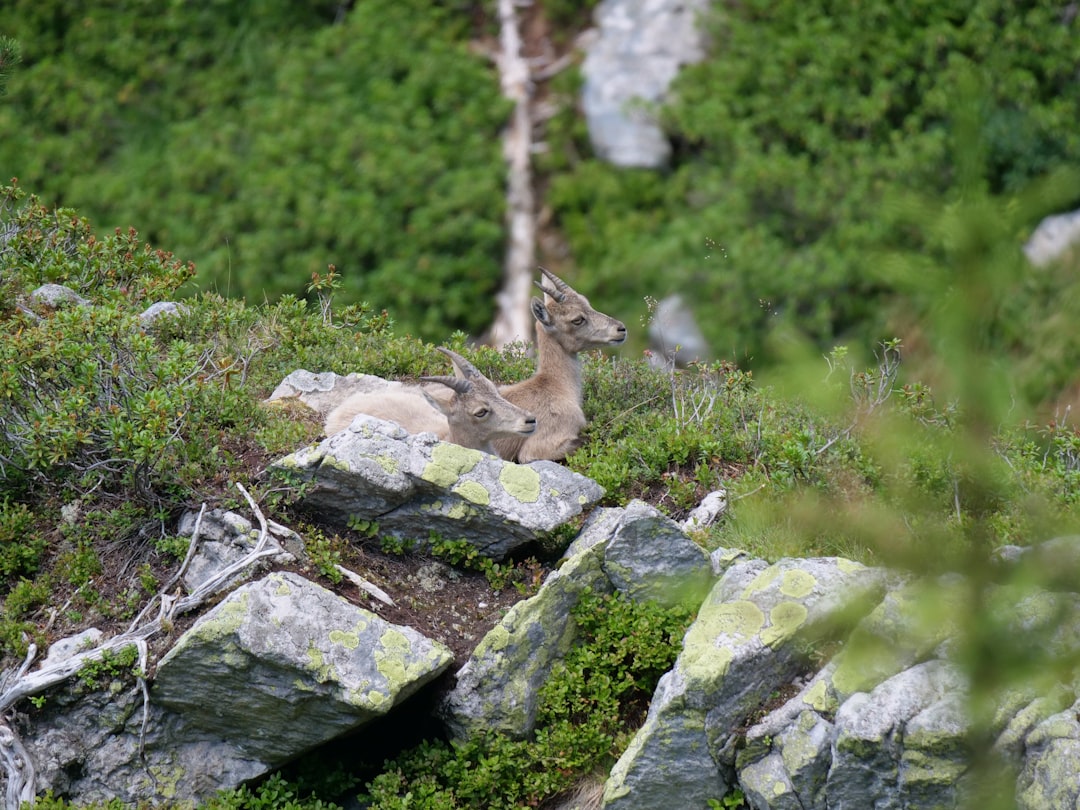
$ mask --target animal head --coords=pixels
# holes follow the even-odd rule
[[[627,332],[623,323],[594,309],[586,297],[578,293],[551,272],[541,267],[541,271],[551,284],[546,286],[542,280],[534,283],[545,295],[544,300],[534,297],[531,301],[531,309],[539,328],[553,338],[567,353],[572,354],[592,349],[621,344],[626,340]]]
[[[493,439],[528,436],[536,430],[536,419],[532,414],[504,399],[495,385],[462,356],[444,347],[437,348],[451,360],[456,376],[439,376],[421,377],[423,381],[443,384],[453,391],[453,396],[446,400],[423,393],[429,403],[445,415],[450,427],[452,441],[463,446],[485,449]]]

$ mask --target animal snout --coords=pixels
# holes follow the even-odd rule
[[[519,432],[523,435],[528,435],[534,433],[537,425],[535,417],[529,416],[522,420],[522,426]]]
[[[614,345],[623,343],[627,337],[627,331],[626,326],[620,323],[615,327],[614,332],[615,336],[611,339],[610,343]]]

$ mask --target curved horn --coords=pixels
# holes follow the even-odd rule
[[[428,382],[440,383],[450,388],[459,394],[467,394],[472,390],[472,385],[468,380],[456,377],[446,376],[421,376],[420,380]]]
[[[447,356],[463,378],[472,379],[482,377],[481,373],[464,357],[445,347],[437,347],[437,350]]]
[[[568,292],[572,292],[572,288],[567,284],[545,268],[540,265],[539,269],[554,285],[554,290],[545,287],[542,281],[533,283],[540,289],[556,301],[560,303],[565,301]]]

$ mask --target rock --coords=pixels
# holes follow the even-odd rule
[[[680,295],[672,294],[659,301],[649,326],[650,354],[649,364],[666,369],[684,368],[694,362],[703,362],[710,359],[711,352],[693,314]]]
[[[499,731],[515,738],[524,738],[533,729],[539,691],[556,661],[563,658],[577,637],[577,625],[567,617],[587,589],[595,593],[610,593],[612,588],[602,568],[605,535],[593,530],[592,538],[578,544],[575,552],[547,577],[537,594],[514,605],[506,615],[483,639],[457,675],[456,685],[443,702],[440,712],[453,738],[464,739],[485,731]]]
[[[204,513],[199,529],[199,542],[184,574],[183,583],[190,594],[216,574],[253,551],[259,538],[259,532],[248,519],[236,513],[215,508]],[[282,537],[284,544],[275,537],[273,528],[267,541],[267,548],[276,548],[279,553],[265,559],[253,569],[248,569],[223,583],[223,587],[234,586],[271,564],[286,565],[305,556],[302,538],[287,528],[276,525],[277,533]],[[188,511],[181,516],[177,531],[178,536],[192,537],[198,520],[198,511]]]
[[[651,600],[668,605],[680,604],[693,609],[700,603],[713,583],[713,573],[709,554],[687,537],[677,524],[646,503],[636,500],[626,506],[604,551],[603,568],[614,587],[636,601]]]
[[[1080,701],[1067,710],[1053,715],[1040,722],[1027,736],[1025,742],[1027,757],[1017,781],[1017,807],[1021,810],[1038,810],[1042,808],[1072,808],[1080,805],[1080,782],[1077,778],[1080,768]]]
[[[53,283],[47,283],[36,288],[31,294],[31,299],[36,303],[45,305],[54,308],[58,308],[66,306],[88,306],[91,302],[67,286]]]
[[[593,147],[599,157],[617,166],[655,168],[663,167],[670,157],[671,146],[650,107],[664,100],[669,85],[683,65],[699,61],[704,57],[704,40],[696,17],[709,6],[708,0],[602,0],[594,10],[597,32],[588,46],[582,69],[584,81],[581,101]]]
[[[869,693],[857,693],[844,702],[836,714],[832,761],[825,787],[828,807],[846,810],[882,805],[883,798],[891,797],[890,807],[958,807],[961,803],[956,789],[967,765],[963,757],[968,728],[964,710],[966,682],[955,667],[937,659],[912,667],[885,681]]]
[[[145,326],[151,326],[162,318],[171,317],[176,317],[187,313],[190,310],[184,304],[175,302],[156,302],[139,314],[139,321]]]
[[[673,794],[685,806],[705,806],[707,799],[725,795],[734,783],[734,761],[725,752],[739,725],[776,689],[790,683],[805,665],[796,643],[838,633],[843,624],[853,623],[851,611],[880,595],[884,577],[861,565],[837,558],[783,560],[763,570],[746,585],[744,576],[755,567],[736,563],[713,588],[683,640],[683,648],[673,669],[662,677],[644,724],[613,769],[605,787],[604,808],[644,810],[667,807]]]
[[[359,521],[377,523],[380,534],[402,539],[422,548],[432,532],[444,538],[466,540],[493,559],[499,559],[567,521],[601,498],[604,490],[595,482],[548,460],[519,465],[482,452],[439,441],[431,434],[411,435],[393,423],[360,414],[346,430],[273,463],[272,469],[313,485],[304,497],[305,505],[320,512],[328,520],[344,527]]]
[[[1042,220],[1023,247],[1024,253],[1034,267],[1045,267],[1063,256],[1080,241],[1080,210],[1072,212],[1049,216]]]
[[[202,736],[231,741],[249,755],[272,766],[384,714],[446,669],[452,661],[451,651],[410,628],[394,626],[297,575],[287,572],[271,574],[257,582],[239,587],[197,622],[160,661],[152,695],[156,703],[184,716],[185,724]]]
[[[330,372],[315,373],[301,369],[288,374],[264,402],[274,403],[289,399],[297,399],[324,417],[335,407],[353,393],[377,391],[401,387],[401,383],[387,380],[377,376],[353,373],[343,376]]]
[[[97,628],[91,627],[73,636],[59,640],[50,645],[46,657],[42,662],[39,668],[44,669],[70,658],[78,653],[96,646],[103,637],[102,631]]]

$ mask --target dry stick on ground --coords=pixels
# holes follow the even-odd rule
[[[75,676],[85,665],[99,661],[130,646],[135,646],[139,655],[140,670],[137,678],[143,694],[144,711],[140,739],[141,748],[149,716],[149,694],[145,679],[149,664],[147,639],[169,626],[174,617],[197,607],[236,575],[264,557],[278,553],[277,549],[268,549],[269,529],[266,519],[242,484],[237,485],[260,523],[260,535],[254,549],[243,558],[222,570],[200,585],[188,596],[181,598],[166,593],[177,583],[190,562],[199,539],[199,531],[205,506],[200,511],[184,562],[171,580],[140,613],[125,632],[94,647],[32,673],[27,672],[37,653],[36,645],[31,644],[26,658],[14,677],[14,683],[9,688],[6,678],[0,686],[0,759],[6,778],[5,810],[18,810],[23,803],[33,801],[35,793],[35,775],[32,763],[7,718],[9,711],[23,699],[36,695]],[[158,600],[160,605],[158,618],[143,622],[152,605]]]

